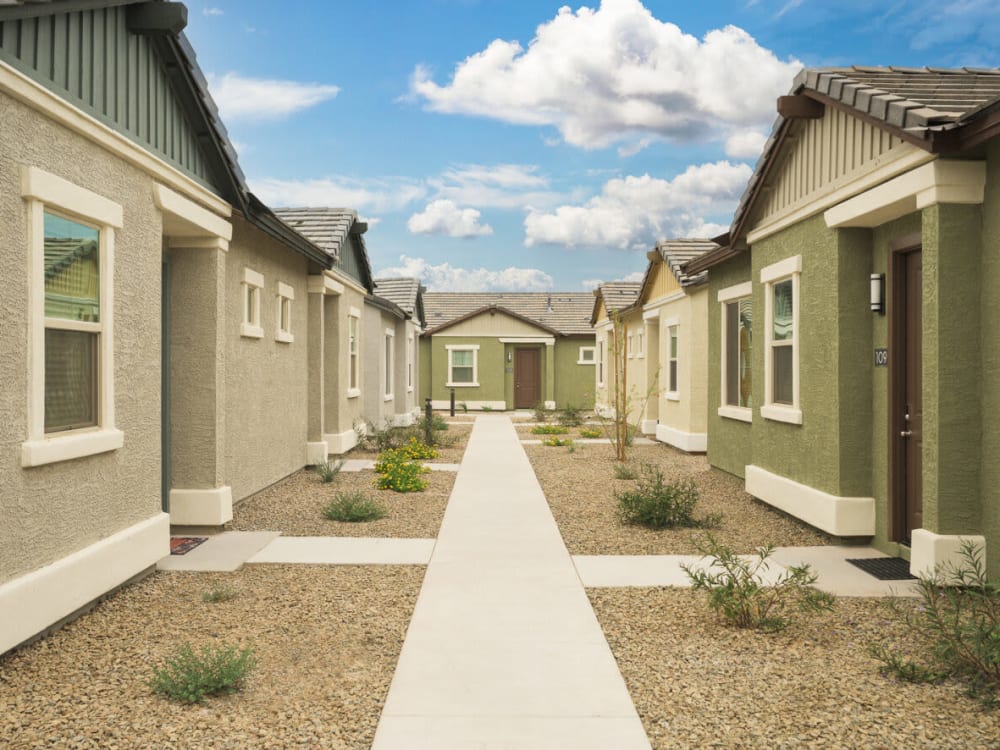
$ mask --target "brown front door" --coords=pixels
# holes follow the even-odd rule
[[[911,246],[892,253],[892,296],[890,310],[891,337],[889,359],[891,386],[890,424],[892,517],[894,540],[909,543],[913,530],[922,527],[922,357],[921,334],[922,310],[922,251]]]
[[[519,409],[525,408],[530,409],[535,407],[541,400],[541,365],[540,353],[538,349],[515,349],[514,386],[514,408]]]

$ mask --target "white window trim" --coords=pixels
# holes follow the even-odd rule
[[[752,282],[748,281],[719,290],[717,297],[720,306],[721,332],[720,362],[721,366],[720,391],[720,398],[723,402],[717,409],[718,416],[743,422],[752,423],[752,408],[729,405],[725,403],[727,384],[727,333],[726,304],[745,298],[752,298]]]
[[[360,397],[361,393],[361,314],[359,309],[352,306],[348,311],[347,341],[348,347],[348,387],[346,391],[346,395],[348,399]],[[350,347],[350,318],[355,319],[355,352],[353,364],[353,374],[351,368],[352,368]],[[352,376],[358,387],[350,387],[350,383],[352,379]]]
[[[680,401],[680,393],[679,389],[680,379],[680,367],[679,369],[680,354],[679,324],[676,319],[669,319],[666,326],[667,333],[667,359],[668,368],[667,373],[668,389],[665,394],[666,399],[672,401]],[[672,361],[677,363],[675,368],[676,374],[676,389],[672,390],[669,389],[669,379],[670,373],[669,366]],[[677,338],[677,357],[671,358],[670,354],[671,330]]]
[[[407,392],[410,393],[414,391],[414,371],[415,359],[414,355],[415,341],[415,337],[411,332],[407,337],[406,355],[407,367]]]
[[[276,331],[275,340],[282,343],[294,343],[294,335],[292,332],[292,303],[294,300],[294,288],[280,281],[277,284],[277,294]],[[282,307],[287,300],[288,306],[288,327],[284,329],[281,327]]]
[[[446,345],[445,348],[448,354],[448,378],[445,387],[479,387],[478,376],[478,353],[481,345]],[[457,383],[452,381],[452,372],[453,368],[452,355],[452,351],[473,351],[473,357],[472,367],[473,371],[473,382],[467,383]]]
[[[583,346],[579,348],[577,364],[580,365],[596,365],[597,361],[596,346]],[[593,356],[589,361],[583,357],[585,351],[589,351]]]
[[[383,350],[382,356],[385,376],[383,384],[387,386],[383,398],[384,402],[392,401],[394,399],[395,381],[395,330],[387,328],[384,329]]]
[[[28,233],[29,310],[28,435],[22,445],[21,466],[27,468],[116,450],[124,446],[124,435],[115,425],[114,370],[114,285],[113,281],[115,238],[114,230],[123,227],[123,210],[120,205],[54,175],[33,167],[22,167],[22,196],[28,203],[29,216]],[[45,434],[44,423],[45,398],[44,213],[47,206],[53,211],[97,225],[100,233],[99,271],[101,328],[99,338],[97,426],[56,433]]]
[[[241,283],[241,312],[242,320],[240,328],[240,336],[250,338],[263,338],[264,332],[261,323],[261,297],[264,285],[264,279],[263,275],[249,268],[244,268],[243,277]],[[256,290],[254,294],[253,310],[251,315],[248,319],[247,313],[246,296],[252,290]]]
[[[645,355],[644,344],[644,336],[641,330],[636,333],[637,350],[636,348],[635,358],[643,359]]]
[[[765,305],[764,378],[765,394],[764,403],[761,407],[761,416],[770,420],[794,424],[802,424],[802,414],[800,406],[800,386],[799,311],[801,263],[801,254],[783,260],[761,269],[760,278],[764,285]],[[790,279],[792,283],[792,300],[793,310],[791,347],[792,351],[792,405],[773,403],[772,363],[773,327],[773,285]]]
[[[607,346],[605,339],[600,339],[597,344],[599,350],[597,360],[598,364],[597,373],[597,381],[598,388],[605,388],[605,379],[604,379],[606,367],[605,357]]]

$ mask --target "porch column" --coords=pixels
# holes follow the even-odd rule
[[[552,409],[556,408],[554,385],[555,379],[554,341],[546,341],[545,349],[546,365],[545,389],[544,394],[545,408]]]
[[[310,276],[308,284],[307,321],[308,328],[307,377],[307,428],[306,465],[315,465],[326,462],[328,454],[328,446],[324,439],[325,396],[324,389],[324,367],[326,290],[323,276]]]

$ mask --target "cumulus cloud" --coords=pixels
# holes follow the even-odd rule
[[[483,268],[469,269],[455,267],[448,263],[433,265],[421,258],[413,258],[402,254],[399,266],[386,268],[379,271],[377,276],[386,278],[397,277],[416,277],[431,291],[455,292],[526,291],[530,292],[547,291],[553,289],[553,280],[550,275],[539,269],[510,267],[496,271]]]
[[[645,271],[636,271],[614,281],[633,282],[641,282],[645,275]],[[607,282],[601,279],[588,279],[581,282],[584,289],[592,290]]]
[[[472,164],[450,167],[438,176],[428,179],[428,185],[439,198],[450,200],[458,204],[495,208],[513,208],[522,209],[528,206],[553,206],[570,199],[569,195],[552,189],[548,177],[540,174],[536,165],[513,164],[483,165]]]
[[[653,16],[639,0],[603,0],[598,10],[582,7],[575,12],[564,5],[553,20],[540,25],[526,50],[518,41],[495,40],[457,65],[448,84],[436,84],[429,69],[418,65],[411,78],[411,93],[433,111],[481,116],[517,124],[556,127],[566,142],[585,148],[601,148],[624,142],[624,154],[639,151],[650,136],[684,141],[719,138],[731,127],[766,127],[774,117],[774,97],[786,91],[801,65],[797,60],[782,61],[735,25],[710,31],[700,40]]]
[[[747,130],[732,133],[725,142],[725,152],[727,156],[737,159],[749,159],[754,160],[761,155],[767,139],[766,135],[756,130]]]
[[[646,248],[658,239],[666,237],[710,237],[723,233],[727,227],[721,224],[706,222],[704,217],[731,213],[751,174],[748,165],[721,162],[692,166],[672,180],[664,180],[645,175],[612,179],[605,183],[601,193],[580,205],[563,205],[549,212],[531,210],[524,221],[526,245],[545,244],[576,246],[612,247],[621,249]]]
[[[224,11],[220,8],[216,7],[205,7],[202,12],[204,16],[220,16],[224,15]]]
[[[493,234],[492,226],[480,224],[480,211],[470,208],[459,208],[452,200],[440,199],[428,204],[423,212],[413,214],[406,223],[409,231],[416,234],[441,234],[456,238],[467,238]]]
[[[207,76],[210,91],[224,119],[231,120],[273,120],[283,118],[333,98],[340,92],[339,86],[283,80],[245,77],[232,72],[220,76],[212,74]]]
[[[400,210],[426,197],[427,187],[420,181],[401,177],[371,178],[361,180],[345,176],[332,176],[324,178],[308,180],[287,180],[275,178],[257,178],[250,181],[252,190],[266,204],[272,206],[339,206],[353,208],[360,211],[380,212]]]

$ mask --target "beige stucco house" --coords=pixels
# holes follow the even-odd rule
[[[381,349],[377,356],[381,369],[383,420],[396,426],[407,426],[412,424],[420,417],[421,407],[419,401],[419,338],[424,328],[424,311],[423,294],[425,290],[416,278],[383,278],[375,280],[376,298],[387,301],[398,313],[393,314],[394,327],[385,326],[382,330]]]
[[[590,323],[594,330],[596,347],[594,380],[595,396],[595,408],[600,415],[609,416],[614,414],[615,389],[620,367],[615,367],[615,352],[624,357],[625,392],[629,413],[628,420],[640,424],[643,412],[642,403],[647,394],[646,352],[647,346],[641,311],[636,305],[642,286],[640,282],[615,281],[602,283],[592,294]],[[617,350],[615,343],[615,324],[619,326],[623,340]]]

